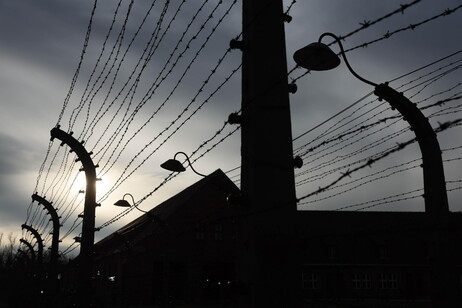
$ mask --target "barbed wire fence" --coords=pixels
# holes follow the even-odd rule
[[[147,166],[152,171],[184,138],[187,132],[201,126],[206,119],[226,103],[235,100],[217,118],[201,136],[184,143],[193,163],[199,163],[218,147],[235,147],[240,127],[231,125],[227,119],[229,112],[239,112],[239,96],[229,97],[239,86],[236,76],[240,69],[240,55],[229,48],[227,41],[242,35],[239,31],[224,39],[218,33],[229,26],[229,21],[239,9],[237,1],[201,1],[196,3],[163,1],[152,1],[149,5],[121,0],[103,9],[112,11],[110,21],[104,29],[95,29],[102,4],[95,1],[88,25],[79,61],[56,124],[66,125],[69,133],[74,132],[101,166],[97,171],[103,182],[110,182],[98,195],[99,203],[109,203],[145,174]],[[416,151],[412,133],[399,115],[369,94],[348,105],[349,99],[345,98],[347,108],[294,138],[294,156],[300,156],[304,161],[302,168],[295,170],[299,209],[356,210],[388,209],[392,205],[418,200],[422,193],[422,183],[418,181],[400,193],[393,187],[382,196],[365,194],[374,184],[383,186],[404,174],[411,174],[413,179],[419,178],[420,160],[407,151]],[[462,49],[436,57],[429,62],[390,81],[401,91],[424,111],[440,136],[459,130],[462,107],[460,103],[460,66]],[[84,187],[74,154],[55,142],[50,141],[39,170],[34,191],[50,199],[59,213],[63,227],[61,234],[63,256],[73,253],[80,246],[71,239],[79,235],[82,222],[78,215],[82,213]],[[387,31],[377,38],[346,49],[347,54],[375,44],[384,44],[403,33],[417,31],[458,12],[462,4],[439,12],[428,12],[429,18],[413,21],[409,26]],[[387,19],[405,15],[423,1],[417,0],[400,6],[380,17],[359,22],[360,27],[340,36],[347,44],[350,38],[380,26]],[[32,202],[26,211],[26,222],[43,234],[45,245],[49,245],[51,227],[46,212]],[[134,205],[140,205],[174,183],[177,174],[158,174]],[[133,207],[121,211],[113,209],[98,218],[98,230],[109,228],[129,218]],[[453,166],[462,158],[462,147],[454,138],[450,146],[443,149],[445,166]],[[460,175],[447,174],[448,194],[457,194],[462,188]],[[288,74],[294,84],[310,78],[310,72],[301,72],[295,66]],[[239,185],[239,166],[230,166],[225,172]],[[296,5],[304,5],[294,0],[287,2],[286,15],[290,14]],[[31,235],[23,231],[23,238],[33,242]],[[93,37],[94,31],[105,32],[100,38]],[[365,198],[354,201],[354,194]],[[398,152],[404,156],[397,161]]]

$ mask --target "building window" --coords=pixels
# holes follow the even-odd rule
[[[354,273],[353,278],[353,288],[356,289],[371,289],[371,281],[370,274],[368,273]]]
[[[223,239],[223,225],[221,224],[215,224],[215,229],[214,236],[215,240],[220,241],[224,240]]]
[[[337,258],[337,247],[332,245],[330,246],[328,246],[328,258],[329,260],[333,260]]]
[[[204,224],[199,223],[197,224],[196,225],[195,231],[196,236],[196,240],[203,241],[205,238],[205,228]]]
[[[398,283],[397,279],[397,275],[394,273],[381,273],[379,277],[379,288],[382,289],[397,289]]]
[[[383,245],[379,247],[379,258],[382,260],[388,260],[389,258],[389,251],[387,246],[383,246]]]
[[[302,273],[302,289],[318,289],[318,274],[316,273]]]

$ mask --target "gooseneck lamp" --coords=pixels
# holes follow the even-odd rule
[[[115,206],[124,207],[131,208],[129,207],[134,207],[138,210],[144,213],[148,213],[148,212],[141,209],[137,206],[135,201],[133,195],[129,193],[125,193],[122,199],[115,202],[114,204]],[[132,204],[131,204],[124,198],[127,196],[131,197],[132,201]]]
[[[176,159],[177,155],[181,154],[185,156],[190,168],[191,168],[194,173],[203,177],[206,177],[206,175],[200,173],[195,170],[192,165],[187,154],[183,152],[177,152],[174,156],[174,158],[168,160],[160,165],[163,169],[174,172],[184,172],[186,169],[181,162]]]

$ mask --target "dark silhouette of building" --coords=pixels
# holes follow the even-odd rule
[[[231,301],[232,285],[235,281],[236,237],[236,218],[235,211],[226,201],[227,196],[240,191],[221,170],[217,170],[184,190],[99,242],[95,244],[95,296],[97,301],[111,306],[150,305],[180,307],[187,304],[208,305],[215,308],[220,303],[224,304]]]
[[[235,307],[238,294],[247,290],[236,280],[237,240],[237,226],[239,219],[234,208],[226,202],[229,194],[238,194],[239,190],[221,170],[217,170],[95,244],[94,275],[93,295],[96,303],[103,307]],[[295,255],[288,258],[296,263],[299,272],[297,293],[305,307],[432,307],[434,287],[435,256],[441,248],[441,238],[445,242],[448,258],[448,266],[453,264],[453,274],[458,276],[456,289],[461,293],[459,282],[462,263],[461,236],[460,229],[462,214],[452,212],[443,226],[436,226],[428,213],[412,212],[356,212],[298,211],[297,216],[298,237],[296,241]]]
[[[431,216],[424,212],[353,212],[307,211],[298,213],[299,223],[299,230],[302,235],[300,251],[297,256],[300,266],[302,294],[308,307],[433,307],[435,287],[434,271],[438,271],[437,256],[441,249],[447,249],[447,265],[452,267],[456,291],[461,295],[460,280],[462,250],[461,252],[462,235],[460,231],[462,214],[458,213],[451,213],[446,225],[438,227]]]

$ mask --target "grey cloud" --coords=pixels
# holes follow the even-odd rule
[[[31,152],[29,147],[18,140],[0,132],[0,174],[4,176],[17,173],[28,169],[28,165],[32,160],[30,156],[29,156]]]

